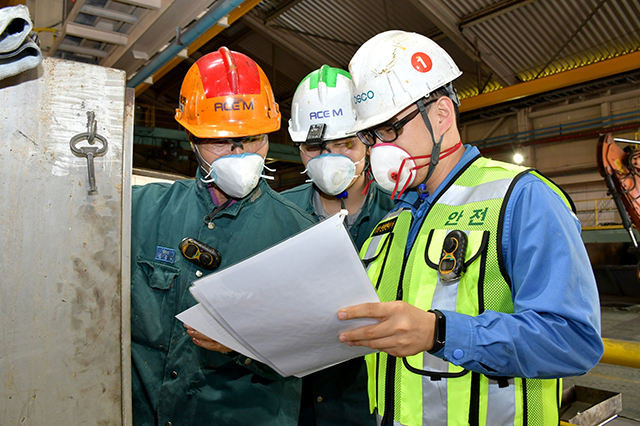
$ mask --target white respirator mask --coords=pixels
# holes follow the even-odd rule
[[[371,148],[370,155],[371,168],[375,179],[385,190],[392,191],[392,198],[394,198],[397,192],[398,197],[415,181],[417,166],[414,160],[408,152],[394,144],[390,143],[378,143]]]
[[[353,162],[349,157],[338,154],[332,154],[326,153],[313,158],[307,163],[307,169],[301,173],[308,173],[311,181],[324,193],[328,195],[335,196],[340,194],[346,190],[352,183],[354,179],[360,176],[355,174],[356,169],[356,165],[363,161],[365,157],[357,162]]]
[[[209,171],[202,181],[206,183],[214,182],[219,189],[232,198],[243,198],[249,194],[258,184],[261,176],[269,179],[273,179],[273,177],[261,175],[264,165],[264,159],[261,155],[254,153],[243,153],[241,154],[232,154],[221,157],[209,164],[203,159],[201,160],[209,167]]]
[[[432,155],[425,155],[412,157],[407,151],[392,143],[378,143],[371,148],[370,155],[370,160],[372,172],[376,181],[385,189],[392,191],[392,198],[399,197],[414,183],[418,170],[430,164],[429,162],[420,166],[416,164],[415,160],[422,159],[430,159]],[[460,140],[457,144],[440,152],[438,160],[444,159],[454,153],[463,146]]]

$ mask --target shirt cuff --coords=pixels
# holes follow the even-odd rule
[[[455,365],[460,365],[474,360],[475,348],[475,336],[470,316],[450,311],[440,311],[446,316],[446,329],[445,344],[443,349],[433,354],[450,362]]]

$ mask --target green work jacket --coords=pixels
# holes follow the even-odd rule
[[[302,411],[299,426],[341,426],[345,425],[362,426],[376,426],[375,418],[369,411],[367,392],[367,374],[364,358],[356,358],[304,377]],[[349,231],[358,249],[362,246],[375,226],[395,205],[390,196],[390,192],[381,188],[377,183],[373,182],[370,186],[368,196],[357,219]],[[313,204],[315,188],[312,183],[304,184],[281,193],[285,197],[290,200],[318,220]]]
[[[376,228],[361,250],[361,256],[381,301],[402,300],[424,310],[439,309],[475,316],[487,310],[509,313],[514,312],[511,288],[500,264],[498,252],[503,212],[512,186],[523,173],[532,173],[552,188],[565,202],[567,209],[571,210],[571,203],[557,186],[532,170],[479,157],[455,178],[450,189],[437,199],[428,212],[409,254],[405,257],[410,225],[414,219],[410,210],[398,210],[387,216]],[[369,372],[369,393],[372,406],[381,418],[382,424],[414,426],[457,426],[462,425],[483,426],[507,425],[520,426],[549,426],[559,424],[560,379],[530,379],[489,376],[470,371],[425,352],[404,358],[398,358],[380,352],[366,356]],[[441,257],[452,259],[453,249],[444,247],[464,247],[461,257],[454,262],[461,262],[463,274],[456,276],[439,274],[439,268],[446,272],[452,269],[451,263],[439,265]],[[451,246],[443,244],[452,231],[464,233],[465,245],[459,236]]]
[[[395,205],[391,198],[391,193],[383,188],[374,181],[370,185],[367,197],[358,218],[349,231],[353,241],[358,249],[362,246],[369,236],[370,232],[377,224]],[[313,197],[316,190],[312,183],[306,183],[282,192],[283,196],[311,215],[318,221],[318,217],[313,204]]]
[[[311,217],[275,192],[263,181],[247,196],[218,213],[207,226],[203,220],[215,207],[208,189],[200,180],[200,171],[195,180],[178,181],[172,184],[152,184],[132,189],[131,309],[133,418],[135,426],[158,425],[184,426],[223,425],[296,425],[298,420],[301,382],[298,378],[282,378],[264,365],[243,356],[231,356],[203,349],[192,342],[182,322],[175,315],[197,304],[188,289],[192,281],[211,272],[203,270],[183,257],[178,248],[183,237],[194,238],[218,250],[222,258],[221,268],[231,265],[273,245],[312,225],[314,221]]]

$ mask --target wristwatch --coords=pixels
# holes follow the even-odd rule
[[[436,316],[435,326],[434,333],[434,344],[431,350],[428,351],[428,353],[433,354],[439,351],[443,348],[445,344],[446,330],[446,318],[444,314],[438,310],[428,310],[428,312],[434,313]]]

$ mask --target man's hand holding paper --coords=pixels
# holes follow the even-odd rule
[[[343,225],[344,213],[340,213],[250,258],[196,281],[190,290],[200,304],[178,315],[179,319],[217,343],[268,365],[283,376],[294,375],[300,377],[341,362],[376,351],[363,346],[351,346],[341,343],[338,335],[356,328],[377,323],[379,319],[359,318],[342,321],[335,315],[340,309],[350,306],[379,301],[349,235]]]

